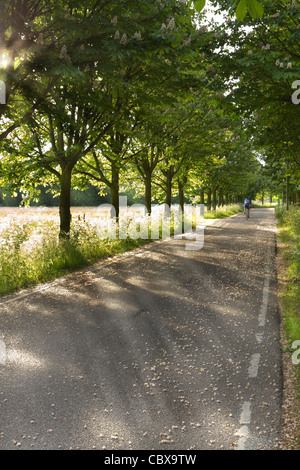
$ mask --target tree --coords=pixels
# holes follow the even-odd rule
[[[44,100],[58,80],[63,68],[70,73],[76,74],[77,70],[69,61],[67,65],[61,65],[62,53],[66,43],[73,42],[75,48],[76,41],[68,13],[68,4],[62,1],[42,0],[26,0],[12,1],[2,0],[0,8],[0,79],[5,83],[6,93],[6,105],[0,105],[0,123],[2,128],[0,134],[0,142],[7,138],[11,132],[17,128],[28,119]],[[23,106],[14,106],[19,100],[23,100]]]
[[[42,47],[39,55],[33,58],[35,65],[34,83],[47,91],[40,100],[36,100],[36,89],[31,86],[27,97],[31,98],[28,103],[21,93],[22,106],[17,104],[12,108],[10,132],[14,129],[14,141],[3,144],[6,151],[13,151],[12,145],[15,146],[14,156],[16,160],[11,164],[6,157],[4,180],[11,174],[18,175],[19,179],[14,178],[14,185],[36,186],[39,178],[46,178],[46,172],[60,180],[60,235],[65,236],[70,231],[70,193],[74,168],[87,154],[92,154],[102,138],[111,132],[114,125],[117,130],[120,120],[130,110],[129,101],[136,103],[137,88],[133,85],[138,82],[134,74],[144,74],[143,87],[140,92],[146,95],[148,91],[146,86],[157,70],[164,70],[164,81],[173,80],[173,68],[179,58],[184,35],[191,26],[189,10],[183,5],[167,1],[160,7],[147,0],[114,2],[92,2],[87,0],[75,6],[65,6],[63,17],[59,8],[52,21],[47,17],[48,24],[43,25],[43,18],[38,18],[37,23],[49,33],[49,25],[55,24],[56,28],[52,33],[56,40],[53,46],[55,50],[52,63],[52,55],[48,56],[49,47]],[[151,83],[151,100],[159,97],[158,88]],[[46,86],[48,78],[44,73],[51,62],[51,85]],[[27,136],[22,130],[17,130],[21,122],[31,134]],[[27,108],[20,122],[17,117],[22,107]],[[59,41],[60,27],[65,28],[61,32],[63,42]],[[131,60],[134,66],[127,65]],[[23,155],[19,160],[17,154]],[[150,75],[150,67],[154,72]]]
[[[299,175],[299,131],[298,127],[299,109],[292,98],[299,74],[300,64],[298,23],[300,15],[300,10],[296,1],[284,6],[282,2],[274,1],[264,2],[264,15],[258,20],[253,21],[246,16],[242,26],[239,21],[235,21],[226,13],[227,17],[225,23],[217,28],[220,48],[218,53],[219,65],[223,79],[227,81],[229,89],[226,100],[234,102],[238,106],[243,128],[247,131],[249,141],[256,151],[265,155],[269,154],[278,160],[279,165],[283,170],[287,162],[291,171]],[[216,2],[225,12],[227,8],[227,2],[220,1]]]
[[[203,47],[203,41],[192,23],[189,10],[185,8],[182,14],[172,18],[158,27],[157,31],[154,36],[151,30],[143,32],[143,38],[149,41],[149,48],[142,48],[142,56],[136,53],[128,64],[127,56],[119,65],[125,80],[118,90],[126,100],[124,108],[124,118],[115,131],[115,138],[109,137],[104,145],[100,144],[98,150],[80,162],[79,172],[97,182],[104,183],[112,190],[112,203],[118,216],[119,169],[128,161],[135,162],[137,169],[145,184],[145,194],[146,206],[150,213],[151,207],[152,175],[159,161],[162,150],[166,145],[166,135],[171,132],[170,128],[162,132],[168,110],[180,100],[189,98],[191,86],[195,84],[194,69],[200,66],[201,62],[199,46]],[[114,145],[119,141],[117,136],[122,136],[122,147]],[[164,48],[156,41],[163,40]],[[110,167],[108,177],[107,160]],[[154,39],[157,47],[152,47]],[[128,86],[130,82],[130,93],[128,93]]]

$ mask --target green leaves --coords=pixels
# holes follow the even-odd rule
[[[238,5],[236,11],[236,16],[238,20],[243,21],[247,13],[248,8],[247,7],[247,0],[241,0]]]
[[[248,0],[248,10],[252,18],[257,19],[263,16],[264,10],[264,9],[261,3],[256,0]]]
[[[262,1],[254,0],[240,0],[237,5],[236,12],[236,17],[239,21],[243,21],[248,12],[253,19],[258,19],[262,17],[264,12],[264,7],[263,9]],[[195,0],[189,4],[193,3],[195,10],[199,13],[202,11],[206,4],[206,0]]]
[[[239,21],[243,21],[247,14],[248,12],[250,15],[253,19],[257,19],[263,16],[264,10],[264,9],[261,3],[257,0],[240,0],[237,6],[236,11],[236,17]]]
[[[203,9],[205,7],[206,1],[207,0],[196,0],[192,3],[194,3],[194,7],[196,10],[196,11],[200,13]]]

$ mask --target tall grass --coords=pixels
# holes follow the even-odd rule
[[[217,206],[216,210],[205,211],[204,215],[205,219],[212,219],[225,218],[240,212],[243,212],[244,208],[243,209],[243,204],[232,204],[228,205],[222,206]]]
[[[90,265],[101,259],[136,248],[150,241],[150,232],[147,240],[129,237],[125,239],[99,238],[99,226],[105,227],[108,222],[107,215],[98,211],[94,208],[73,208],[72,226],[69,240],[59,241],[59,219],[57,209],[38,208],[16,209],[6,210],[0,207],[0,296],[14,292],[22,288],[48,281],[80,268]],[[242,205],[232,205],[218,208],[214,211],[205,212],[205,218],[224,218],[241,211]],[[175,224],[171,222],[170,235],[174,233]],[[138,218],[135,213],[135,222],[143,224],[143,220]],[[162,236],[161,227],[158,236]],[[153,222],[160,223],[158,219]]]
[[[135,248],[148,241],[139,239],[135,240],[129,238],[124,240],[99,239],[96,225],[82,220],[77,220],[73,223],[69,239],[61,241],[58,236],[58,222],[46,213],[46,217],[37,220],[15,217],[7,217],[3,219],[0,228],[0,296],[11,293],[25,287],[48,281],[80,268],[91,264],[100,259]]]

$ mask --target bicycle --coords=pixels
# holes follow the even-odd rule
[[[245,210],[244,211],[246,219],[250,218],[249,217],[249,207],[245,206]]]

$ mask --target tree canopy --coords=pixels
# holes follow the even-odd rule
[[[71,221],[71,188],[84,189],[92,185],[102,194],[108,191],[117,214],[119,193],[127,188],[143,197],[149,213],[153,199],[170,204],[175,193],[183,203],[184,195],[193,201],[204,200],[210,205],[211,197],[216,201],[216,192],[220,203],[244,197],[246,191],[254,196],[264,187],[281,194],[283,181],[289,176],[289,184],[297,193],[299,182],[299,132],[298,128],[299,50],[299,6],[296,2],[247,0],[233,1],[212,1],[214,11],[223,13],[224,22],[218,23],[206,15],[207,6],[204,0],[187,1],[179,0],[91,1],[18,0],[13,2],[3,1],[0,7],[0,78],[6,85],[6,104],[0,105],[0,186],[9,192],[18,191],[34,198],[43,186],[58,194],[60,203],[61,237],[69,233]]]

